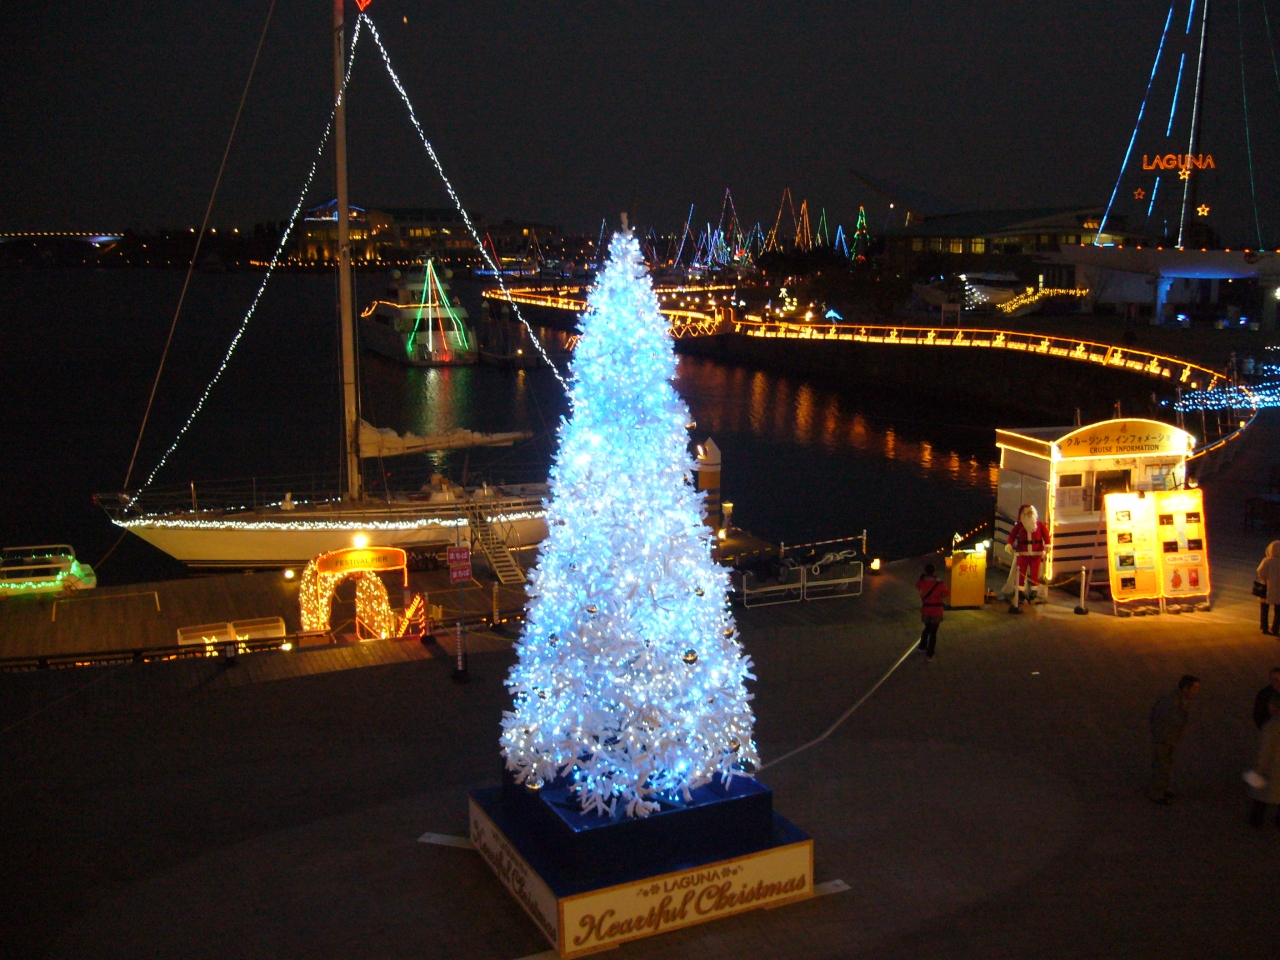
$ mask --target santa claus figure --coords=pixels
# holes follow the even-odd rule
[[[1011,613],[1020,613],[1020,603],[1025,593],[1029,602],[1039,580],[1042,561],[1049,549],[1050,537],[1048,526],[1039,520],[1036,508],[1028,503],[1020,507],[1018,521],[1013,526],[1007,539],[1006,550],[1014,555],[1017,572],[1017,584],[1009,609]]]

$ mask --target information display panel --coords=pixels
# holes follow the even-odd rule
[[[1109,581],[1113,600],[1118,601],[1157,599],[1161,596],[1161,583],[1158,559],[1160,548],[1157,538],[1155,496],[1141,496],[1136,493],[1107,493],[1103,499],[1106,520]]]
[[[1207,595],[1210,591],[1209,565],[1203,494],[1199,488],[1173,491],[1158,491],[1153,494],[1157,524],[1162,595],[1169,599]]]

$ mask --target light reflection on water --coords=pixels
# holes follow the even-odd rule
[[[684,355],[680,360],[676,385],[697,424],[695,440],[713,437],[724,453],[723,498],[734,502],[736,523],[764,537],[793,543],[856,534],[866,527],[877,550],[891,557],[933,549],[957,530],[971,528],[993,505],[997,464],[993,429],[950,423],[945,412],[777,374]],[[499,370],[487,367],[410,369],[370,358],[364,364],[365,417],[380,425],[427,435],[461,427],[484,431],[526,430],[536,435],[532,442],[507,449],[433,454],[433,468],[458,476],[465,462],[470,475],[512,482],[543,478],[554,452],[556,426],[568,408],[548,370]],[[396,477],[403,466],[392,464],[389,472]]]
[[[682,357],[676,386],[695,414],[699,434],[745,433],[803,448],[815,446],[829,453],[854,450],[917,466],[922,471],[993,493],[995,485],[994,447],[984,457],[974,450],[939,449],[924,435],[929,424],[915,423],[915,430],[904,436],[885,412],[869,420],[862,406],[866,398],[853,398],[837,389],[796,382],[786,376],[728,366],[700,358]],[[896,413],[909,422],[912,410],[905,408]],[[983,428],[979,431],[993,435],[994,431]],[[972,435],[972,428],[961,428]]]
[[[785,375],[731,366],[708,359],[682,356],[676,384],[697,423],[696,438],[713,437],[724,453],[723,498],[734,502],[737,523],[761,535],[794,543],[854,534],[867,527],[873,550],[892,556],[920,553],[944,543],[953,531],[969,528],[992,509],[999,462],[992,427],[950,423],[951,412],[905,401],[870,398],[839,387],[811,383]]]

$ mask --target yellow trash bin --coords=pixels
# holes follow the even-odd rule
[[[986,547],[984,545],[970,550],[955,550],[946,562],[949,572],[950,605],[952,609],[963,608],[981,608],[985,602],[987,555]]]

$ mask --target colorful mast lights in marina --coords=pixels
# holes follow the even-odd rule
[[[728,779],[758,763],[746,679],[752,679],[726,599],[727,573],[711,559],[711,532],[702,522],[702,496],[689,484],[688,411],[672,386],[677,362],[634,236],[615,234],[606,268],[592,294],[572,368],[573,414],[560,428],[560,447],[550,476],[549,532],[532,577],[528,617],[507,682],[515,704],[503,717],[502,753],[518,780],[534,788],[566,775],[583,810],[642,817],[658,809],[658,795],[684,794],[718,775]]]
[[[422,299],[418,306],[414,327],[406,343],[406,349],[409,356],[414,356],[418,334],[425,311],[427,315],[427,325],[428,351],[434,353],[434,333],[430,316],[434,314],[439,330],[442,347],[447,349],[448,343],[443,318],[448,317],[457,341],[464,350],[470,349],[465,326],[459,319],[444,290],[432,260],[428,258],[424,267]]]

